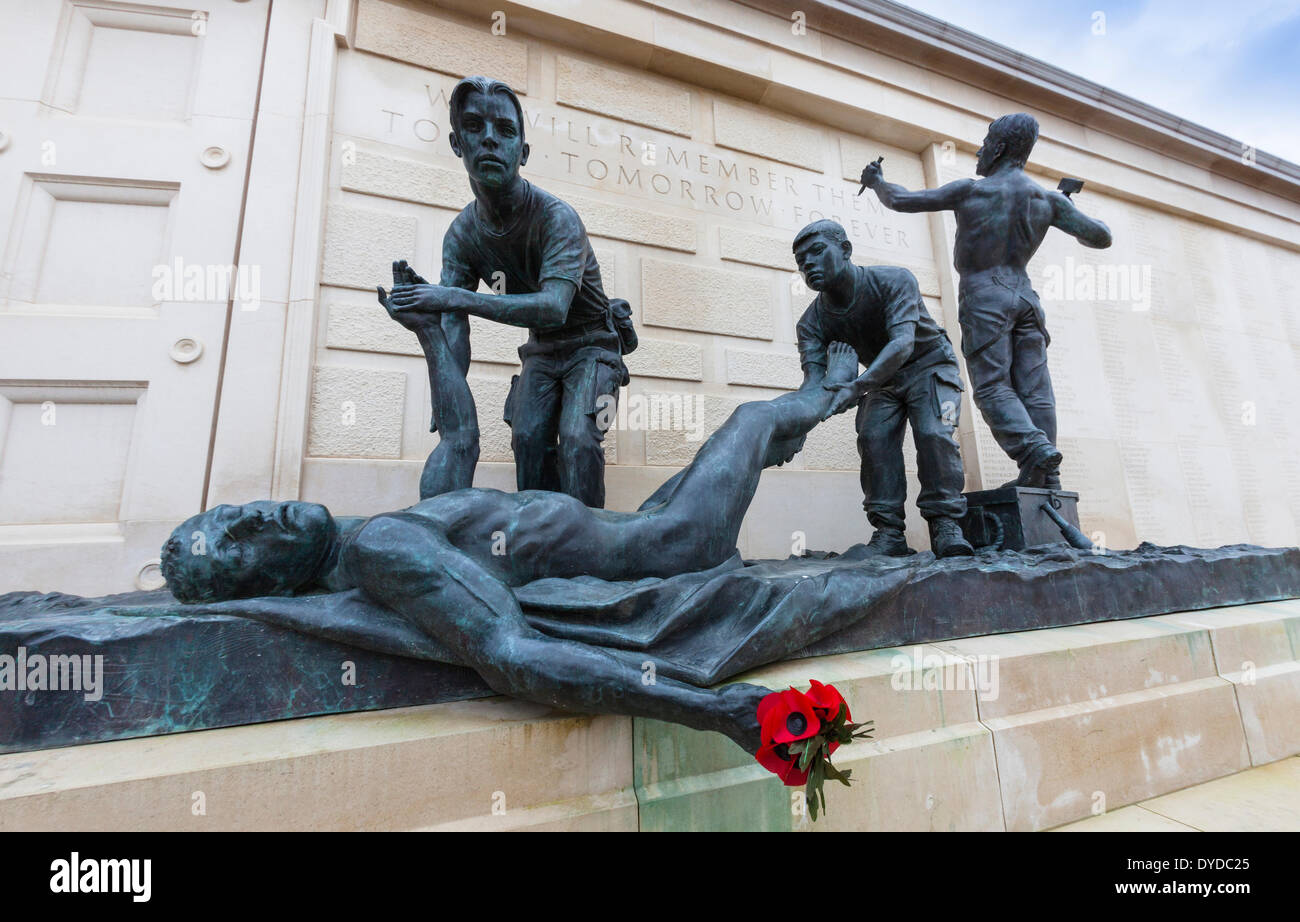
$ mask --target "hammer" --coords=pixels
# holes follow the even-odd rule
[[[1073,194],[1079,191],[1083,188],[1084,182],[1081,180],[1073,178],[1062,178],[1056,189],[1061,192],[1068,198]]]

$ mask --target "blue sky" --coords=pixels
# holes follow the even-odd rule
[[[1197,0],[899,0],[910,7],[1064,69],[1293,162],[1300,163],[1300,0],[1231,0],[1225,3]],[[1094,34],[1094,15],[1104,13],[1104,34]]]

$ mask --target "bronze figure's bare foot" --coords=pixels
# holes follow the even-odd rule
[[[847,383],[856,377],[859,362],[856,350],[851,346],[842,342],[832,342],[828,349],[828,365],[824,382],[831,384]]]

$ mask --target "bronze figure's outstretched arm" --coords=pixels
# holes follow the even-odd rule
[[[870,187],[874,190],[882,203],[892,210],[902,212],[924,212],[955,209],[970,191],[974,181],[967,179],[958,180],[933,190],[926,189],[911,191],[900,185],[884,181],[880,159],[864,167],[861,179],[863,189]]]

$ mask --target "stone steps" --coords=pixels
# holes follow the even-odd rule
[[[1300,831],[1300,757],[1290,757],[1197,785],[1057,828],[1055,832],[1202,831]]]

